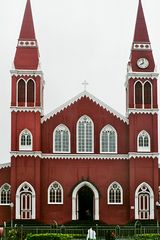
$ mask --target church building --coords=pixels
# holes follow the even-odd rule
[[[131,49],[131,53],[127,67],[127,74],[124,80],[126,92],[126,116],[124,116],[85,90],[56,109],[44,116],[43,98],[44,84],[43,74],[39,60],[39,50],[35,33],[30,0],[27,0],[25,11],[16,50],[13,69],[10,71],[11,75],[11,158],[10,163],[0,165],[0,224],[10,221],[11,217],[15,220],[34,220],[50,224],[55,221],[59,224],[64,224],[73,220],[98,220],[108,224],[124,224],[138,219],[143,220],[156,220],[156,207],[159,197],[158,138],[158,119],[157,82],[158,78],[142,5],[141,0],[139,2],[134,37]]]

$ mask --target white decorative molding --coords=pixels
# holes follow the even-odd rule
[[[4,164],[0,164],[0,169],[11,167],[11,163],[2,163]]]
[[[34,151],[36,152],[32,151],[11,151],[10,154],[11,152],[11,157],[41,157],[42,155],[43,154],[39,151]]]
[[[151,80],[156,79],[157,79],[159,75],[159,73],[155,72],[128,72],[127,75],[127,80],[131,79],[129,78],[137,79],[135,78],[140,79],[144,79],[142,78],[149,79],[153,79]]]
[[[141,153],[143,152],[130,152],[129,155],[129,160],[131,158],[135,158],[133,159],[138,158],[154,158],[152,159],[157,158],[159,157],[159,154],[157,152],[153,153],[155,152],[149,153],[145,152]]]
[[[42,123],[46,121],[61,111],[67,108],[72,104],[73,104],[79,100],[84,97],[87,97],[98,105],[106,110],[118,118],[123,121],[123,122],[128,124],[128,119],[116,111],[100,100],[95,97],[91,94],[86,91],[83,91],[83,92],[79,94],[59,107],[42,118],[41,121]]]
[[[82,159],[91,160],[89,159],[94,160],[92,159],[99,160],[128,160],[128,155],[126,154],[89,154],[85,153],[87,154],[42,154],[42,158],[45,159],[49,159],[47,158],[54,159]]]
[[[12,113],[13,112],[38,112],[42,113],[43,111],[42,107],[19,107],[21,106],[17,107],[13,106],[15,107],[10,107]]]
[[[38,47],[37,42],[36,40],[18,40],[18,42],[17,46],[20,47],[25,47],[29,48],[27,47],[33,48],[34,46],[34,48],[37,47]]]
[[[153,114],[158,114],[159,109],[143,109],[129,108],[128,111],[128,115],[132,113],[135,114],[150,114],[155,115]]]
[[[22,77],[26,76],[31,77],[35,76],[35,77],[39,76],[42,77],[42,81],[43,79],[43,71],[39,70],[30,70],[20,69],[22,70],[12,69],[14,70],[10,70],[11,75],[14,76],[18,76]]]
[[[143,42],[145,43],[141,42],[134,42],[132,46],[132,50],[138,50],[142,51],[142,50],[146,51],[147,50],[151,50],[151,44],[148,42]]]

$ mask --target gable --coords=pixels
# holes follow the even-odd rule
[[[104,109],[111,114],[125,123],[129,124],[128,123],[128,119],[119,113],[103,102],[86,91],[84,91],[62,105],[42,118],[41,121],[42,123],[46,121],[62,111],[69,108],[72,105],[84,98],[88,98],[89,99],[93,102],[100,107]]]

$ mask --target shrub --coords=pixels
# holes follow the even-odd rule
[[[46,233],[44,234],[28,234],[26,240],[70,240],[83,238],[85,236],[78,234],[60,234],[50,233]]]
[[[149,239],[152,240],[153,238],[153,240],[156,239],[156,240],[159,239],[160,239],[160,234],[156,233],[158,234],[137,234],[134,239],[137,240],[145,240]]]

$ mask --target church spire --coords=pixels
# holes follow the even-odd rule
[[[35,40],[35,36],[34,25],[33,20],[31,7],[30,0],[27,0],[26,7],[24,15],[22,24],[20,34],[19,39],[30,39]]]
[[[144,14],[141,0],[139,0],[139,2],[137,16],[136,22],[134,35],[132,48],[131,57],[130,61],[129,66],[131,66],[131,70],[134,72],[154,72],[155,66],[154,60],[153,56],[150,42],[148,32]]]
[[[25,10],[22,24],[18,42],[17,48],[15,56],[14,63],[15,69],[28,70],[35,70],[38,68],[39,60],[39,56],[37,43],[35,35],[34,25],[30,0],[27,0],[26,6]]]
[[[139,4],[138,8],[137,17],[135,29],[134,38],[134,42],[150,42],[149,39],[146,23],[143,10],[141,0],[139,0]]]

